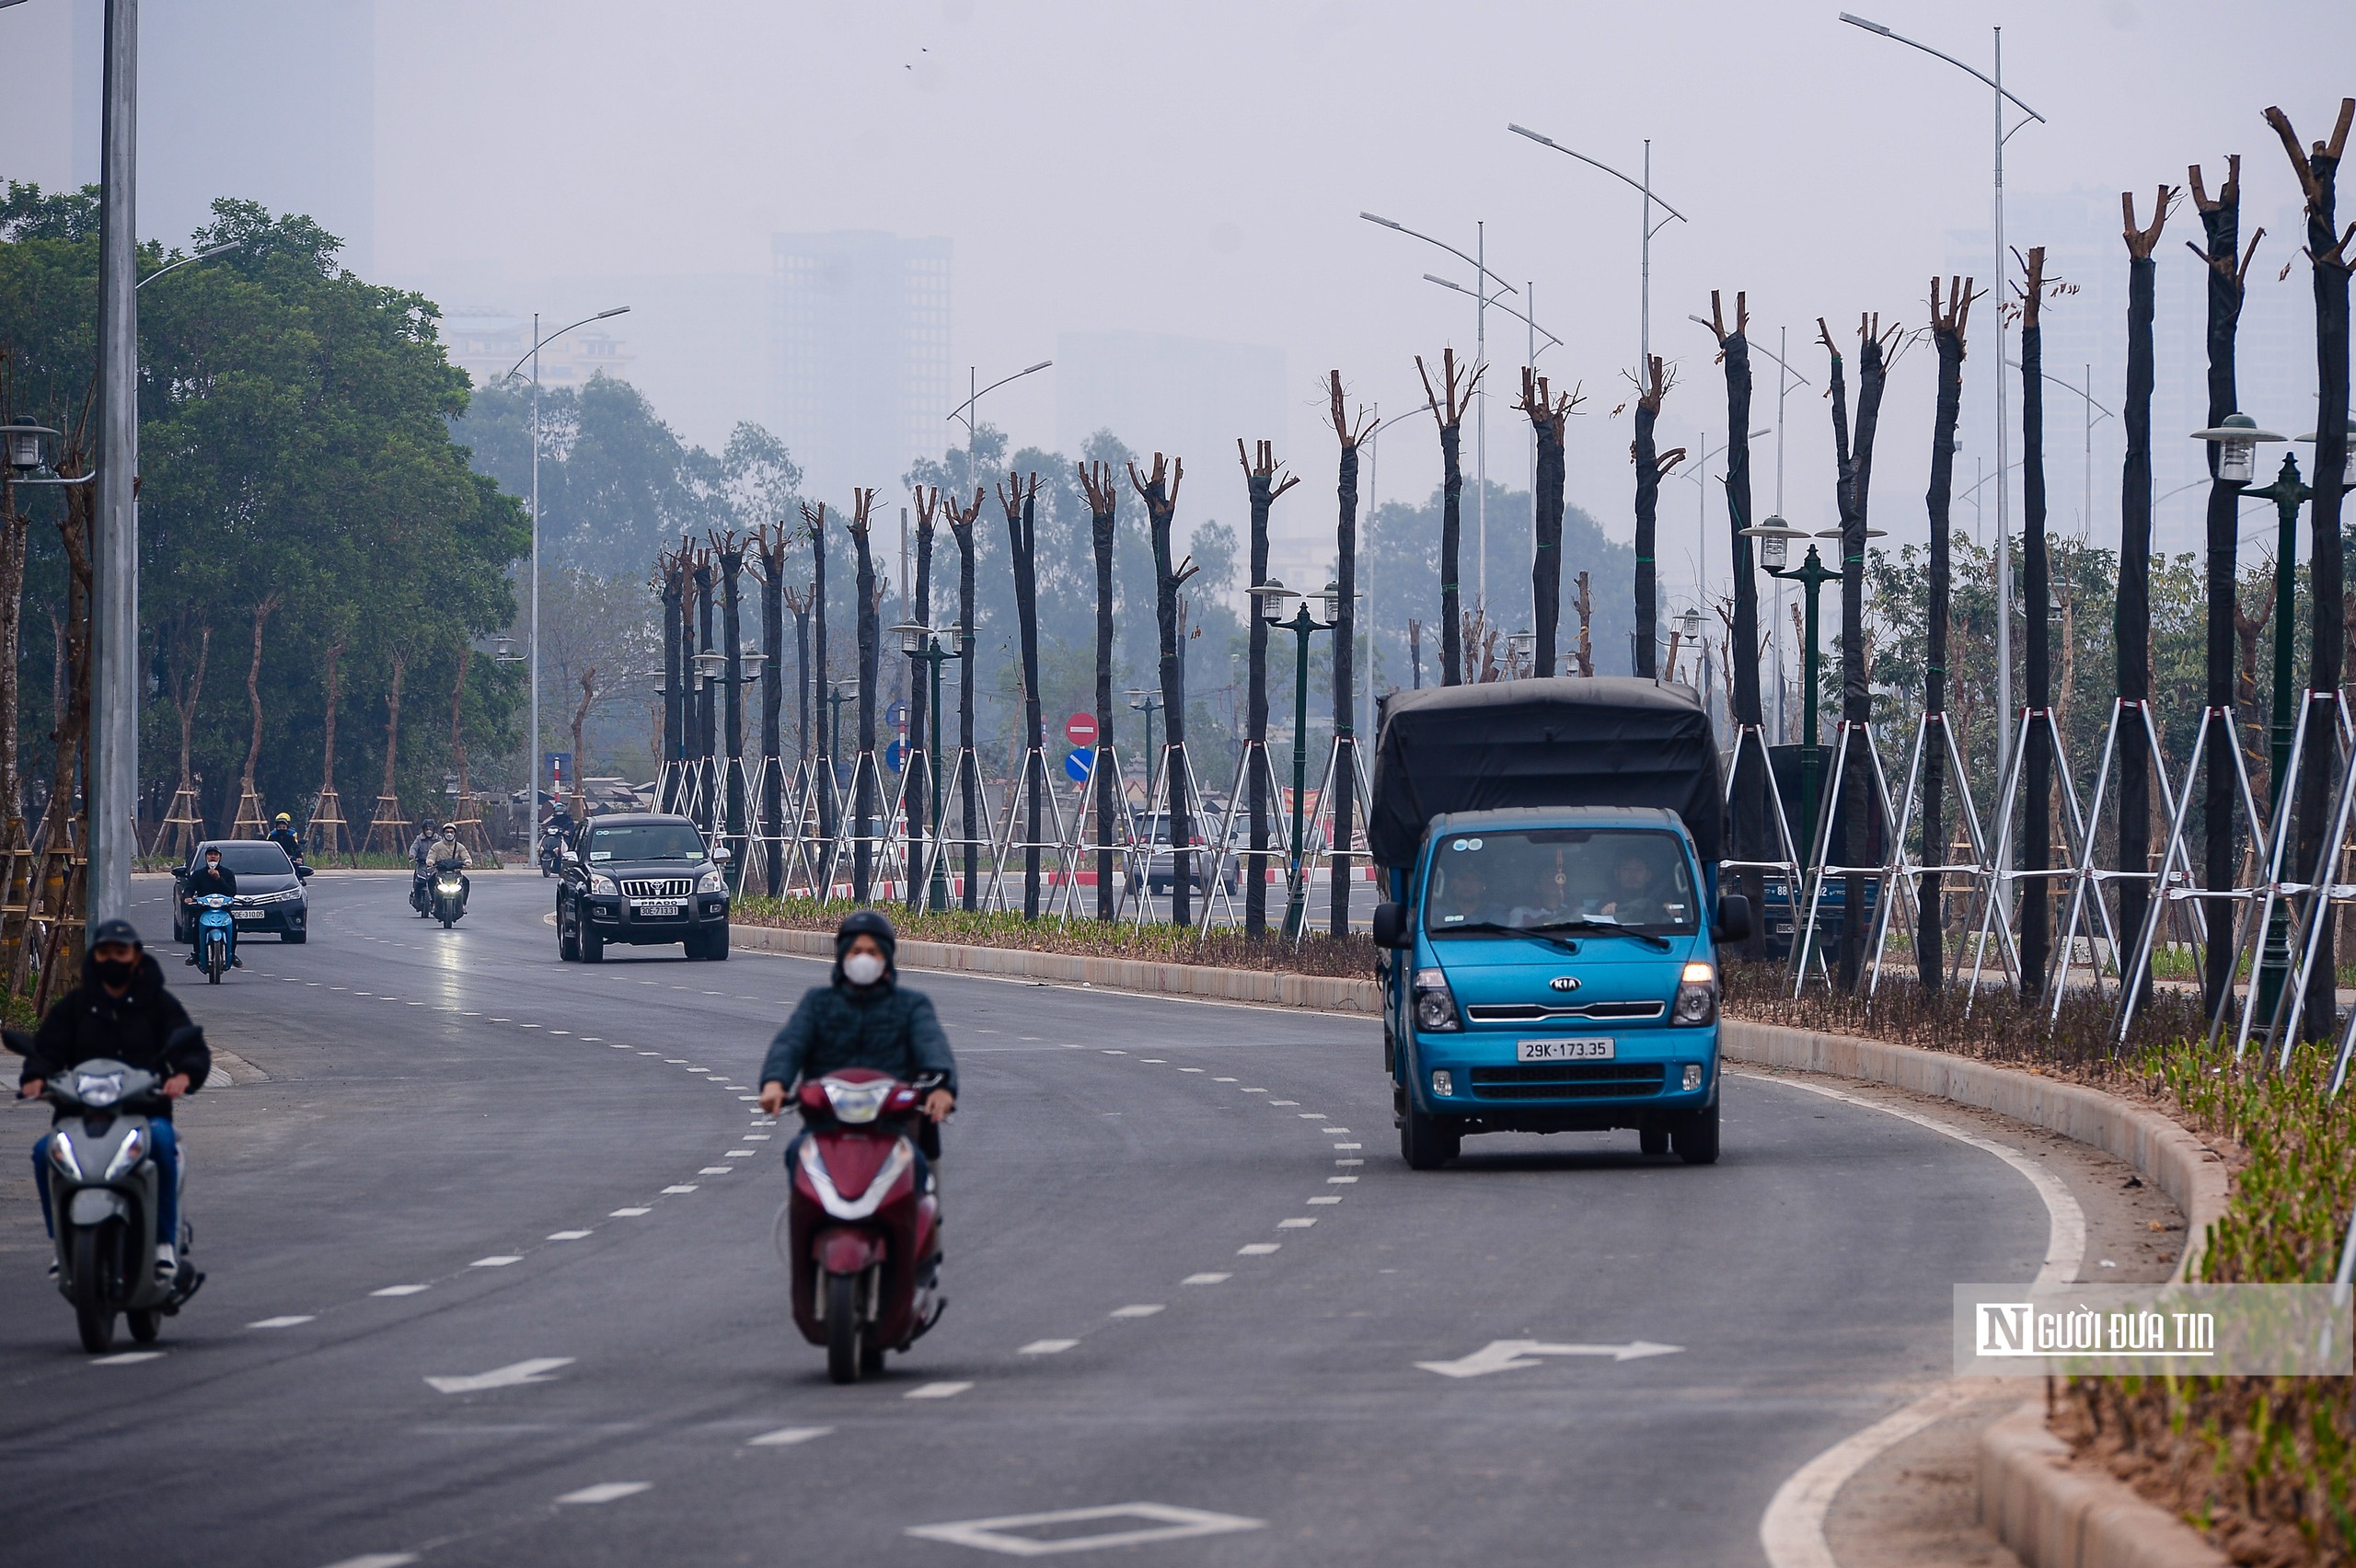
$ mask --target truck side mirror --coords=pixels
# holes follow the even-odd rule
[[[1412,940],[1408,931],[1405,905],[1395,902],[1381,902],[1375,906],[1372,918],[1372,940],[1379,949],[1398,950],[1409,947]]]
[[[1749,939],[1753,931],[1752,910],[1748,897],[1738,894],[1725,894],[1720,896],[1713,933],[1714,941],[1720,943],[1740,942]]]

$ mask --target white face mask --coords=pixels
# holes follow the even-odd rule
[[[874,984],[884,974],[885,962],[880,955],[867,952],[858,952],[846,957],[841,963],[845,976],[852,985],[864,987]]]

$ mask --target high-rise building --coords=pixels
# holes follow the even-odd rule
[[[774,236],[771,346],[778,431],[804,471],[804,493],[842,505],[853,486],[895,490],[914,458],[939,453],[951,438],[946,418],[956,400],[950,366],[951,241],[945,238],[905,238],[877,230]]]
[[[1275,439],[1283,451],[1289,436],[1284,394],[1287,360],[1284,349],[1136,331],[1060,333],[1057,348],[1057,439],[1063,452],[1078,454],[1093,432],[1105,428],[1142,455],[1157,450],[1183,458],[1191,469],[1205,473],[1222,471],[1237,440]]]

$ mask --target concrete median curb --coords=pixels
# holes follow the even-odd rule
[[[2096,1469],[2069,1466],[2066,1446],[2047,1430],[2043,1401],[2030,1401],[1990,1425],[1980,1436],[1981,1516],[2004,1544],[2032,1568],[2228,1568],[2231,1560],[2174,1515],[2143,1498],[2124,1482]]]
[[[1314,1010],[1372,1018],[1380,1015],[1380,989],[1372,980],[1311,976],[1282,973],[905,940],[897,947],[897,962],[905,969],[1039,980],[1101,989]],[[731,926],[731,944],[746,950],[832,959],[833,936],[826,932],[737,924]]]

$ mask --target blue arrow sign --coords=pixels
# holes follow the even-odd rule
[[[1064,765],[1065,771],[1075,783],[1085,783],[1089,777],[1092,757],[1092,750],[1089,748],[1076,748],[1067,755]]]

